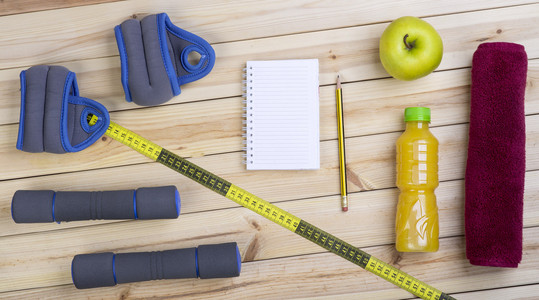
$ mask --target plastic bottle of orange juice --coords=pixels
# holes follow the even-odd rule
[[[406,129],[396,142],[397,158],[397,185],[400,190],[396,219],[396,250],[403,252],[436,252],[439,247],[439,235],[438,210],[434,191],[438,185],[438,141],[429,130],[430,114],[430,109],[423,107],[410,107],[405,109],[405,115]]]

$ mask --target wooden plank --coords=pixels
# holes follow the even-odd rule
[[[535,2],[530,0],[502,1],[468,1],[460,0],[449,5],[442,5],[421,0],[411,1],[397,10],[391,9],[394,5],[391,0],[363,2],[359,5],[351,5],[346,0],[334,1],[320,1],[313,3],[308,0],[296,1],[292,6],[289,1],[269,1],[262,6],[256,1],[231,2],[223,0],[195,1],[183,1],[181,6],[167,0],[153,1],[134,0],[118,2],[53,11],[48,11],[2,17],[0,21],[0,28],[7,28],[0,45],[4,52],[0,60],[0,68],[9,68],[40,64],[48,64],[76,60],[117,55],[116,46],[112,28],[131,16],[141,17],[152,13],[167,12],[176,25],[203,37],[211,43],[219,43],[265,37],[362,25],[389,21],[403,15],[425,16],[449,14],[471,10],[493,8]],[[499,23],[507,19],[507,15],[513,15],[510,7],[508,12],[500,14],[499,19],[490,19],[495,33]],[[433,21],[435,26],[443,32],[448,24],[440,24]],[[526,8],[530,13],[537,12],[537,6],[530,6]],[[475,20],[490,18],[489,12],[481,12],[482,17]],[[381,29],[388,24],[374,25]],[[32,45],[32,47],[21,47],[21,45]],[[527,35],[529,40],[534,35]],[[334,55],[341,55],[338,50]],[[463,43],[458,43],[459,49]]]
[[[534,300],[539,292],[539,284],[533,284],[531,285],[519,286],[515,287],[501,288],[461,293],[454,293],[450,294],[457,299],[462,300],[474,300],[478,299],[501,300],[511,299],[516,300]],[[396,296],[392,297],[394,291],[389,291],[385,293],[378,291],[375,292],[343,294],[339,294],[338,297],[341,300],[370,299],[389,299],[396,299]],[[295,297],[293,298],[297,300],[303,299],[324,300],[335,299],[335,295],[323,295],[321,296],[315,296],[307,298]],[[420,299],[418,298],[400,298],[403,299]]]
[[[4,0],[0,2],[0,16],[4,16],[9,15],[25,13],[39,11],[56,9],[88,5],[111,2],[119,1],[121,0],[49,0],[45,1],[37,0]]]
[[[60,225],[52,224],[15,224],[11,219],[11,198],[15,191],[21,189],[88,190],[103,190],[126,189],[146,186],[175,185],[179,188],[182,199],[182,214],[238,206],[192,181],[156,163],[137,165],[47,176],[4,181],[0,182],[0,228],[4,228],[0,235],[9,235],[88,225],[103,224],[99,222],[77,222]],[[271,202],[332,195],[331,205],[337,209],[339,204],[338,198],[339,190],[336,141],[322,143],[322,169],[318,171],[300,171],[290,172],[282,171],[246,172],[238,152],[190,159],[195,163],[221,176],[259,196]],[[375,189],[384,189],[394,187],[394,169],[392,145],[399,134],[395,133],[382,136],[368,136],[349,140],[348,147],[349,188],[350,192],[369,189],[369,184]],[[440,178],[443,181],[460,179],[464,178],[465,158],[459,150],[466,146],[466,126],[456,126],[443,127],[444,131],[441,147]],[[537,170],[539,165],[535,143],[539,137],[535,134],[528,134],[528,170]],[[361,207],[355,196],[350,195],[350,210],[357,209]],[[537,128],[539,122],[528,122],[528,129]],[[533,181],[526,180],[526,193],[530,191]],[[276,195],[274,191],[277,186],[282,192]]]
[[[450,37],[450,45],[439,72],[410,84],[382,78],[386,76],[376,59],[377,37],[388,23],[328,30],[253,40],[247,35],[270,36],[304,27],[308,31],[339,24],[307,21],[298,26],[301,17],[317,19],[318,5],[332,5],[328,2],[307,3],[293,12],[288,2],[273,2],[247,20],[231,12],[243,3],[198,2],[200,9],[186,10],[193,15],[183,18],[184,8],[161,0],[153,3],[157,10],[160,3],[171,8],[178,20],[189,22],[190,28],[206,30],[210,37],[223,40],[214,44],[222,63],[205,79],[183,87],[183,94],[165,106],[114,113],[113,119],[182,155],[193,156],[196,163],[281,206],[360,247],[371,247],[367,251],[397,264],[409,272],[444,290],[466,295],[472,290],[501,289],[515,285],[538,284],[539,202],[539,152],[536,145],[539,130],[538,53],[537,5],[532,5],[434,17],[435,27],[446,24],[443,37]],[[18,170],[0,184],[0,246],[0,282],[0,290],[13,292],[0,293],[0,298],[147,298],[151,297],[224,298],[284,298],[299,297],[382,299],[409,298],[408,294],[311,244],[175,173],[146,159],[107,138],[84,153],[54,157],[45,155],[13,156],[11,160],[28,159],[14,168],[32,168],[30,172]],[[463,177],[469,113],[469,66],[473,50],[484,39],[522,42],[531,56],[526,106],[528,134],[525,209],[525,260],[517,270],[502,270],[470,266],[464,256],[463,227]],[[322,170],[311,172],[246,172],[240,161],[239,113],[240,69],[246,59],[289,58],[292,52],[321,58],[321,84],[321,103]],[[400,255],[393,250],[393,225],[396,190],[394,186],[394,141],[403,127],[402,112],[404,107],[419,104],[433,107],[434,131],[442,143],[441,177],[444,181],[438,190],[444,250],[434,254]],[[69,262],[75,253],[111,250],[123,252],[170,249],[226,241],[237,238],[246,264],[241,278],[206,281],[191,280],[150,282],[82,292],[70,285]],[[175,183],[181,190],[184,206],[180,220],[111,223],[91,222],[23,226],[14,224],[9,215],[9,202],[14,191],[20,188],[49,188],[69,190],[125,188]],[[68,64],[71,70],[83,70],[79,79],[83,95],[103,102],[112,111],[131,109],[133,105],[123,102],[117,56],[94,58],[96,51],[115,51],[115,46],[107,49],[99,47],[87,50],[75,45],[66,45],[68,54],[57,59],[73,58]],[[351,214],[339,214],[333,84],[337,70],[345,80],[347,129],[352,198]],[[12,173],[8,166],[14,163],[3,154],[12,152],[18,117],[18,74],[23,65],[0,71],[0,99],[11,99],[0,104],[0,124],[10,124],[0,127],[0,164],[4,167],[0,177]],[[379,17],[403,11],[376,12],[383,2],[362,3],[358,11],[373,8],[372,19],[380,22]],[[105,31],[80,35],[67,27],[55,32],[67,32],[77,42],[98,39]],[[244,21],[253,30],[237,40],[223,38],[242,34],[233,27]],[[197,14],[208,15],[209,8],[224,12],[200,19]],[[233,18],[205,24],[194,23],[222,17]],[[287,190],[278,198],[271,197],[275,188]],[[463,32],[467,32],[463,48],[456,47]],[[480,290],[475,297],[488,297],[494,293]],[[51,54],[37,52],[36,61]],[[53,46],[53,42],[40,37],[45,46]],[[252,9],[256,4],[248,3],[240,9]],[[345,11],[343,18],[358,16]],[[120,19],[119,9],[110,13]],[[512,5],[500,1],[490,5]],[[137,0],[133,5],[150,5]],[[374,191],[356,192],[371,187]],[[285,11],[272,10],[280,5]],[[35,58],[22,55],[28,62]],[[351,39],[345,35],[359,34]],[[155,125],[155,118],[163,122]]]
[[[76,299],[89,298],[148,298],[157,296],[169,298],[196,299],[201,298],[224,299],[239,298],[266,299],[306,297],[305,299],[319,298],[334,299],[385,299],[408,298],[410,294],[346,261],[330,253],[299,256],[253,262],[243,264],[241,277],[234,278],[209,280],[169,280],[126,284],[115,287],[86,290],[83,294],[67,282],[71,279],[66,278],[66,285],[40,289],[24,290],[0,294],[5,299],[49,297]],[[491,288],[506,287],[516,285],[535,284],[539,283],[539,227],[524,229],[524,251],[523,260],[518,269],[487,268],[470,265],[464,256],[464,239],[460,237],[445,238],[440,241],[440,250],[436,253],[412,253],[400,254],[394,250],[393,245],[381,246],[364,249],[382,260],[396,262],[400,269],[448,293],[454,293]],[[69,277],[68,266],[62,266],[58,271]],[[45,277],[34,278],[43,281]]]
[[[17,226],[11,221],[10,202],[15,190],[22,189],[85,190],[108,190],[173,184],[178,186],[184,201],[182,208],[183,212],[194,212],[236,206],[233,202],[226,200],[187,178],[156,163],[146,164],[81,172],[75,174],[71,173],[17,180],[0,181],[0,224],[7,229],[4,234],[10,234],[55,229],[55,224],[44,225],[40,224]],[[246,172],[239,153],[231,153],[190,159],[195,163],[269,201],[280,201],[339,194],[339,189],[336,141],[322,142],[322,160],[321,169],[316,171],[274,171]],[[394,187],[394,143],[400,132],[349,138],[347,142],[349,192],[373,189],[384,189]],[[465,149],[467,138],[467,125],[453,125],[434,128],[433,132],[440,142],[440,154],[439,173],[441,181],[464,179],[465,157],[461,149]],[[536,147],[539,136],[539,115],[527,116],[527,170],[539,170],[539,152]],[[143,156],[116,142],[118,147],[123,147],[125,155]],[[351,209],[356,208],[355,197],[351,195],[350,202]],[[114,155],[115,148],[111,148],[112,155],[122,156],[121,151]],[[274,194],[275,187],[279,187],[282,193]],[[338,208],[338,200],[333,200],[331,204]],[[207,201],[208,199],[223,199],[216,202]],[[10,165],[6,163],[5,170]]]
[[[434,73],[429,80],[407,87],[393,79],[387,79],[353,83],[344,85],[346,124],[346,133],[348,137],[403,130],[402,113],[405,107],[415,105],[429,106],[433,112],[433,126],[439,126],[467,122],[469,115],[469,73],[466,69]],[[117,112],[111,114],[111,119],[158,144],[183,156],[200,156],[241,150],[241,98],[229,98],[216,100]],[[4,172],[0,175],[0,179],[7,179],[109,167],[136,163],[149,162],[146,158],[107,137],[81,152],[67,155],[25,153],[15,149],[18,129],[17,125],[0,125],[0,164],[4,166]],[[321,117],[321,139],[327,140],[336,138],[334,86],[321,87],[320,107]],[[528,88],[526,98],[526,114],[539,114],[539,60],[532,60],[530,64]],[[393,140],[386,143],[375,147],[393,147]],[[348,160],[354,159],[353,152],[348,151]],[[377,149],[365,149],[375,155]],[[97,161],[92,157],[101,157]],[[357,155],[364,156],[364,152]]]
[[[530,285],[514,287],[471,292],[464,293],[460,293],[455,295],[459,300],[473,300],[478,299],[501,300],[509,299],[518,300],[531,300],[536,299],[539,294],[539,287],[538,283],[533,285]]]
[[[182,94],[172,99],[168,104],[188,102],[241,95],[241,72],[246,60],[269,59],[318,58],[320,62],[320,85],[334,84],[337,71],[345,82],[388,77],[379,61],[378,54],[378,40],[387,23],[264,39],[227,43],[214,45],[217,56],[216,65],[210,74],[201,80],[182,86]],[[502,31],[488,41],[508,41],[521,43],[526,46],[530,58],[539,58],[539,26],[535,25],[536,16],[539,11],[539,4],[533,7],[523,6],[480,12],[429,18],[428,20],[439,28],[446,45],[442,63],[438,70],[442,70],[470,67],[472,55],[482,39],[502,27]],[[136,108],[134,104],[125,102],[123,90],[120,81],[120,62],[118,56],[104,58],[82,60],[78,56],[74,62],[61,63],[77,74],[81,95],[101,102],[111,111]],[[403,82],[393,79],[388,82],[366,84],[362,92],[371,95],[377,93],[378,98],[391,96],[395,94],[403,95],[403,89],[409,95],[434,90],[442,84],[467,84],[470,75],[463,73],[467,76],[450,78],[431,75],[413,82]],[[0,124],[16,123],[19,119],[20,95],[19,73],[30,65],[41,63],[50,64],[56,61],[48,58],[41,61],[34,61],[22,64],[25,66],[6,70],[0,70],[0,98],[4,99],[0,105]],[[2,45],[0,40],[0,47],[6,51],[14,51],[19,55],[29,50],[22,50],[10,41],[8,45]],[[112,51],[107,55],[117,55],[111,29],[111,44],[106,48]],[[84,45],[84,49],[75,49],[77,54],[103,43],[95,41],[93,45]],[[349,101],[362,98],[362,94],[356,95],[347,94],[345,101]],[[463,41],[460,34],[463,30],[467,31],[467,39]],[[61,50],[56,49],[48,55],[60,55]],[[31,53],[32,60],[38,58],[37,53]],[[19,59],[9,59],[5,56],[6,61],[11,63]],[[34,46],[30,49],[43,49],[38,46]],[[450,82],[440,82],[443,77]],[[61,43],[57,38],[55,45]]]
[[[318,196],[336,193],[338,184],[336,152],[337,147],[335,141],[322,142],[322,160],[321,169],[316,171],[299,171],[293,172],[279,171],[245,172],[240,153],[232,153],[219,156],[212,156],[202,159],[192,161],[240,185],[245,181],[248,189],[254,186],[260,188],[268,188],[270,192],[272,186],[282,181],[296,182],[295,189],[300,185],[305,185],[296,192],[299,193],[306,192],[313,188],[318,194],[312,194],[308,196]],[[394,153],[394,143],[400,133],[392,133],[354,138],[347,141],[348,163],[350,182],[350,191],[356,191],[362,189],[369,189],[365,186],[368,181],[372,188],[384,188],[394,186],[394,165],[393,161]],[[465,147],[467,132],[467,125],[455,125],[435,128],[432,130],[441,143],[440,152],[440,180],[462,179],[464,174],[465,158],[460,149]],[[13,173],[18,172],[22,174],[24,168],[32,168],[34,173],[43,172],[51,173],[54,168],[53,164],[45,165],[45,160],[39,156],[58,157],[58,156],[36,154],[28,155],[24,154],[28,160],[13,157],[11,161],[16,163],[6,164],[6,169]],[[527,116],[528,132],[527,165],[530,170],[537,169],[539,164],[539,154],[536,150],[536,142],[539,137],[538,126],[539,116]],[[133,157],[134,162],[149,160],[118,142],[108,142],[115,146],[100,150],[104,153],[108,151],[107,156],[102,155],[102,163],[111,165],[117,157]],[[173,180],[180,179],[181,175],[156,164],[151,168],[158,168],[162,175],[154,178],[148,178],[144,176],[136,182],[142,181],[154,185],[162,184],[162,177],[167,178],[166,174],[171,174]],[[81,164],[81,168],[91,167],[93,163],[92,155],[85,158],[75,159],[80,154],[70,154],[71,158],[67,161],[58,161],[58,164],[68,165],[74,162]],[[110,177],[91,176],[103,183],[108,181]],[[327,182],[327,178],[321,174],[331,175],[335,182]],[[302,174],[302,180],[297,182],[297,174]],[[19,166],[22,170],[11,167],[9,165]],[[314,186],[323,185],[322,191]],[[260,196],[268,195],[267,191]],[[56,184],[49,188],[56,188]],[[89,176],[80,176],[84,179]],[[67,175],[73,177],[79,176]]]
[[[74,255],[79,253],[113,251],[125,252],[161,250],[196,246],[197,244],[218,243],[237,240],[244,262],[300,255],[323,252],[322,248],[304,239],[241,207],[228,209],[213,210],[197,213],[182,214],[178,220],[127,221],[79,228],[67,228],[57,225],[61,230],[50,231],[45,234],[22,234],[0,237],[0,243],[10,246],[0,250],[0,255],[3,259],[0,265],[4,275],[0,274],[0,291],[64,284],[71,280],[68,272],[70,261]],[[350,194],[354,204],[346,214],[341,214],[337,195],[327,197],[283,202],[279,203],[280,207],[331,233],[360,248],[376,245],[392,244],[394,240],[394,220],[398,191],[394,188],[375,191]],[[462,216],[464,212],[464,184],[462,180],[454,181],[442,182],[437,191],[440,219],[440,236],[445,237],[461,235],[465,232]],[[539,179],[539,171],[532,171],[527,173],[524,216],[524,227],[539,227],[539,186],[532,184]],[[222,201],[231,202],[221,197],[215,197],[205,201],[210,205]],[[197,206],[191,199],[184,197],[184,204]],[[433,259],[444,257],[434,254]]]

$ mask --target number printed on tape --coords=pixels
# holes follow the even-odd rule
[[[160,163],[186,176],[212,190],[268,219],[334,253],[375,274],[423,299],[450,300],[454,298],[424,283],[405,273],[334,236],[262,199],[242,189],[175,154],[161,147],[114,123],[110,122],[106,135],[124,144],[155,161]],[[89,116],[88,123],[95,122],[94,118]]]

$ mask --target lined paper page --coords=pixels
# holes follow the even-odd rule
[[[246,126],[246,151],[247,157],[246,162],[248,170],[282,170],[305,169],[320,169],[319,141],[319,82],[318,78],[319,67],[317,58],[306,60],[248,61],[246,71]]]

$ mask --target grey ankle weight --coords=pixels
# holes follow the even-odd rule
[[[16,148],[26,152],[44,152],[57,153],[76,152],[87,148],[103,135],[107,129],[110,121],[108,112],[104,106],[93,100],[79,96],[79,92],[75,74],[62,66],[54,66],[38,65],[21,72],[20,76],[21,92],[21,102],[19,130]],[[86,119],[89,114],[97,115],[98,119],[96,125],[90,126]]]
[[[205,76],[212,70],[215,60],[215,52],[208,42],[196,35],[175,26],[170,20],[166,13],[147,16],[140,21],[135,19],[129,19],[114,28],[121,61],[121,79],[127,101],[135,103],[139,105],[148,106],[161,104],[180,94],[180,85],[197,80]],[[197,52],[200,56],[199,62],[193,66],[188,60],[188,55],[192,52]]]

